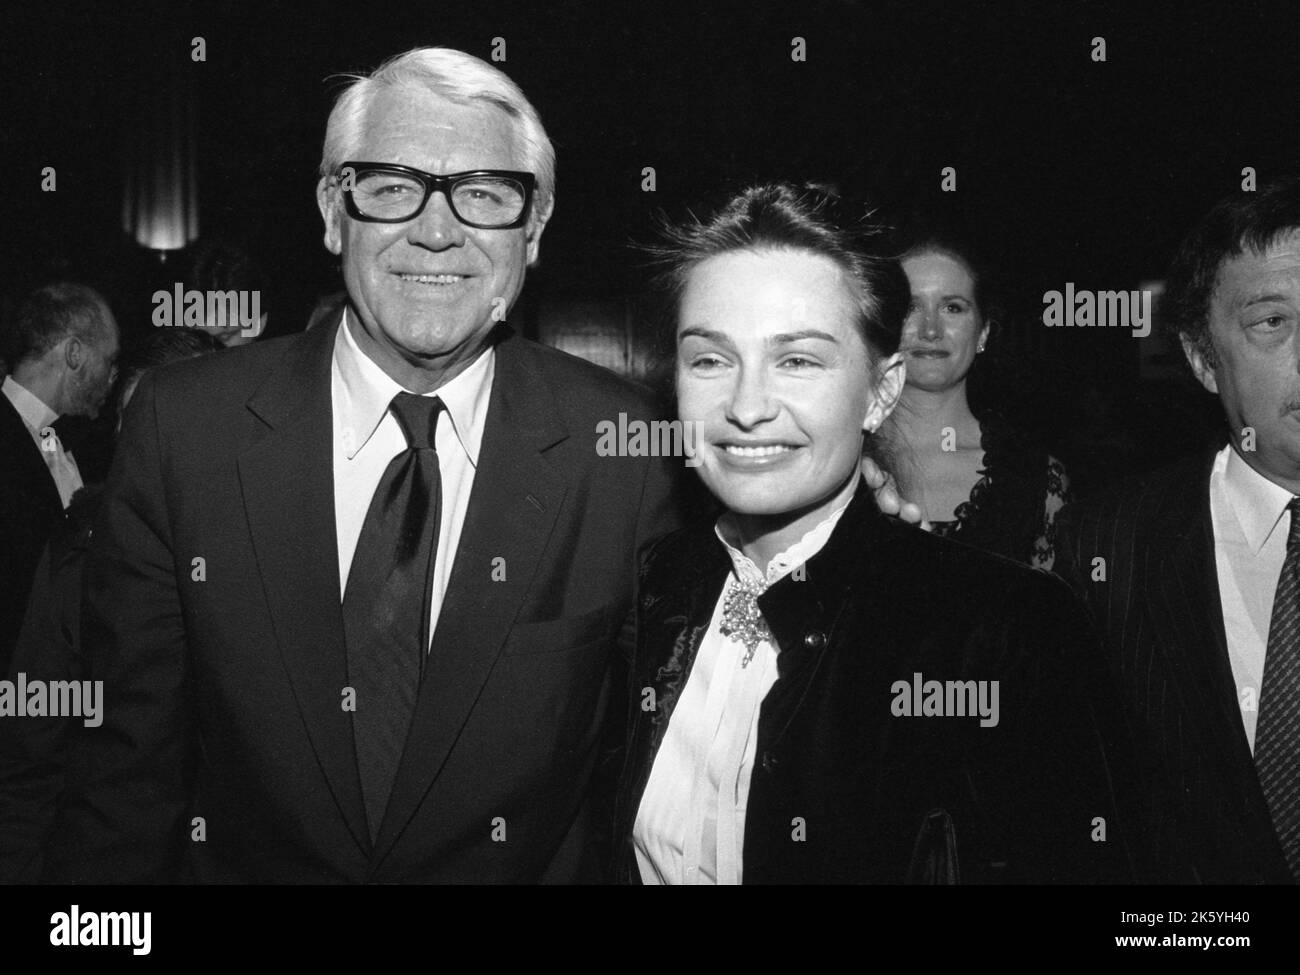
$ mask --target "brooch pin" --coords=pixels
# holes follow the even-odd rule
[[[721,634],[743,645],[746,652],[741,664],[743,670],[752,659],[760,642],[772,640],[770,631],[757,604],[757,597],[768,588],[762,581],[739,581],[734,578],[730,581],[724,600]]]

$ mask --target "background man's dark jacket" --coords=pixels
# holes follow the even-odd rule
[[[57,486],[28,429],[7,396],[0,395],[0,674],[6,673],[18,637],[36,569],[47,541],[62,519],[63,508]]]
[[[346,676],[334,518],[330,372],[336,322],[301,335],[190,360],[146,376],[132,401],[89,551],[82,641],[91,678],[105,681],[104,725],[80,732],[69,775],[69,796],[53,834],[47,879],[76,881],[383,882],[568,881],[594,877],[588,787],[610,689],[607,673],[631,601],[640,550],[673,526],[668,460],[597,456],[597,422],[655,415],[648,395],[610,373],[504,331],[497,348],[496,371],[473,491],[407,743],[378,841],[372,845],[366,826],[349,713],[341,709]]]
[[[1146,813],[1141,848],[1145,856],[1144,879],[1169,883],[1291,883],[1258,780],[1240,714],[1240,700],[1229,662],[1216,566],[1209,496],[1213,451],[1124,484],[1088,502],[1068,506],[1057,519],[1057,569],[1085,596],[1104,638],[1108,663],[1120,685],[1124,710],[1134,741]]]
[[[63,786],[68,744],[85,716],[61,715],[11,717],[0,721],[0,883],[35,883],[42,876],[44,852]],[[16,683],[21,673],[29,684],[42,681],[49,688],[58,682],[81,681],[84,676],[79,639],[85,556],[91,535],[91,524],[101,491],[98,487],[84,487],[76,493],[45,548],[35,574],[24,620],[5,678]]]
[[[863,483],[824,548],[808,561],[803,582],[788,574],[760,597],[759,604],[779,646],[779,677],[762,702],[744,834],[744,883],[875,883],[1124,882],[1131,878],[1126,832],[1112,793],[1131,777],[1117,710],[1100,675],[1083,608],[1058,579],[956,542],[942,539],[882,516]],[[672,535],[653,550],[640,591],[628,753],[615,825],[617,880],[638,882],[631,832],[647,780],[731,565],[709,522]],[[983,728],[977,717],[895,717],[893,685],[920,673],[925,681],[999,680],[999,721]],[[1105,820],[1105,842],[1094,841],[1094,818]]]

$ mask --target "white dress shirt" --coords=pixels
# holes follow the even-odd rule
[[[67,508],[74,493],[84,486],[77,464],[71,453],[65,450],[52,426],[59,416],[46,404],[10,376],[6,376],[0,388],[20,415],[49,470],[59,493],[63,507]]]
[[[390,461],[409,446],[399,424],[388,408],[395,395],[405,390],[359,348],[350,329],[355,328],[348,310],[337,332],[332,363],[331,388],[333,415],[333,464],[340,593],[345,594],[349,569],[373,494]],[[461,373],[428,396],[440,397],[447,410],[439,417],[435,437],[441,478],[441,519],[433,576],[429,634],[435,632],[464,522],[476,470],[494,374],[495,352],[490,348]]]
[[[741,884],[745,820],[762,701],[777,679],[777,648],[769,641],[761,641],[748,665],[743,667],[744,644],[722,635],[721,628],[727,585],[723,587],[686,684],[659,749],[636,817],[633,839],[641,880],[647,884]],[[769,586],[821,551],[846,507],[847,502],[770,562],[765,573],[727,540],[734,535],[725,515],[714,528],[733,563],[730,579],[764,580]]]
[[[1285,557],[1291,517],[1286,508],[1294,496],[1253,469],[1228,445],[1216,457],[1210,477],[1210,496],[1217,572],[1229,657],[1246,734],[1253,754],[1268,635],[1276,590]],[[1249,697],[1242,692],[1251,689]]]

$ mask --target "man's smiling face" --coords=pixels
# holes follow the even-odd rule
[[[397,224],[358,221],[348,216],[339,187],[322,180],[317,197],[325,222],[327,248],[342,256],[343,274],[354,313],[363,333],[355,336],[362,349],[399,383],[417,391],[430,391],[456,375],[477,357],[498,318],[513,305],[523,285],[526,266],[535,259],[546,215],[532,217],[524,227],[502,231],[470,228],[456,220],[443,193],[434,193],[418,218]],[[423,89],[407,88],[381,91],[368,110],[363,136],[350,158],[400,164],[439,174],[485,169],[527,170],[525,154],[508,115],[489,104],[459,105]]]

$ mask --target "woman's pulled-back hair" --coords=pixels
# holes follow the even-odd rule
[[[707,259],[735,251],[801,250],[828,258],[841,268],[854,296],[856,323],[875,361],[896,353],[911,299],[907,279],[897,260],[885,254],[885,227],[872,221],[869,210],[855,214],[837,193],[821,185],[771,182],[752,185],[740,191],[704,220],[696,217],[662,227],[663,242],[648,249],[661,270],[660,285],[669,295],[673,320],[691,271]],[[662,351],[666,351],[674,342],[668,341]]]

